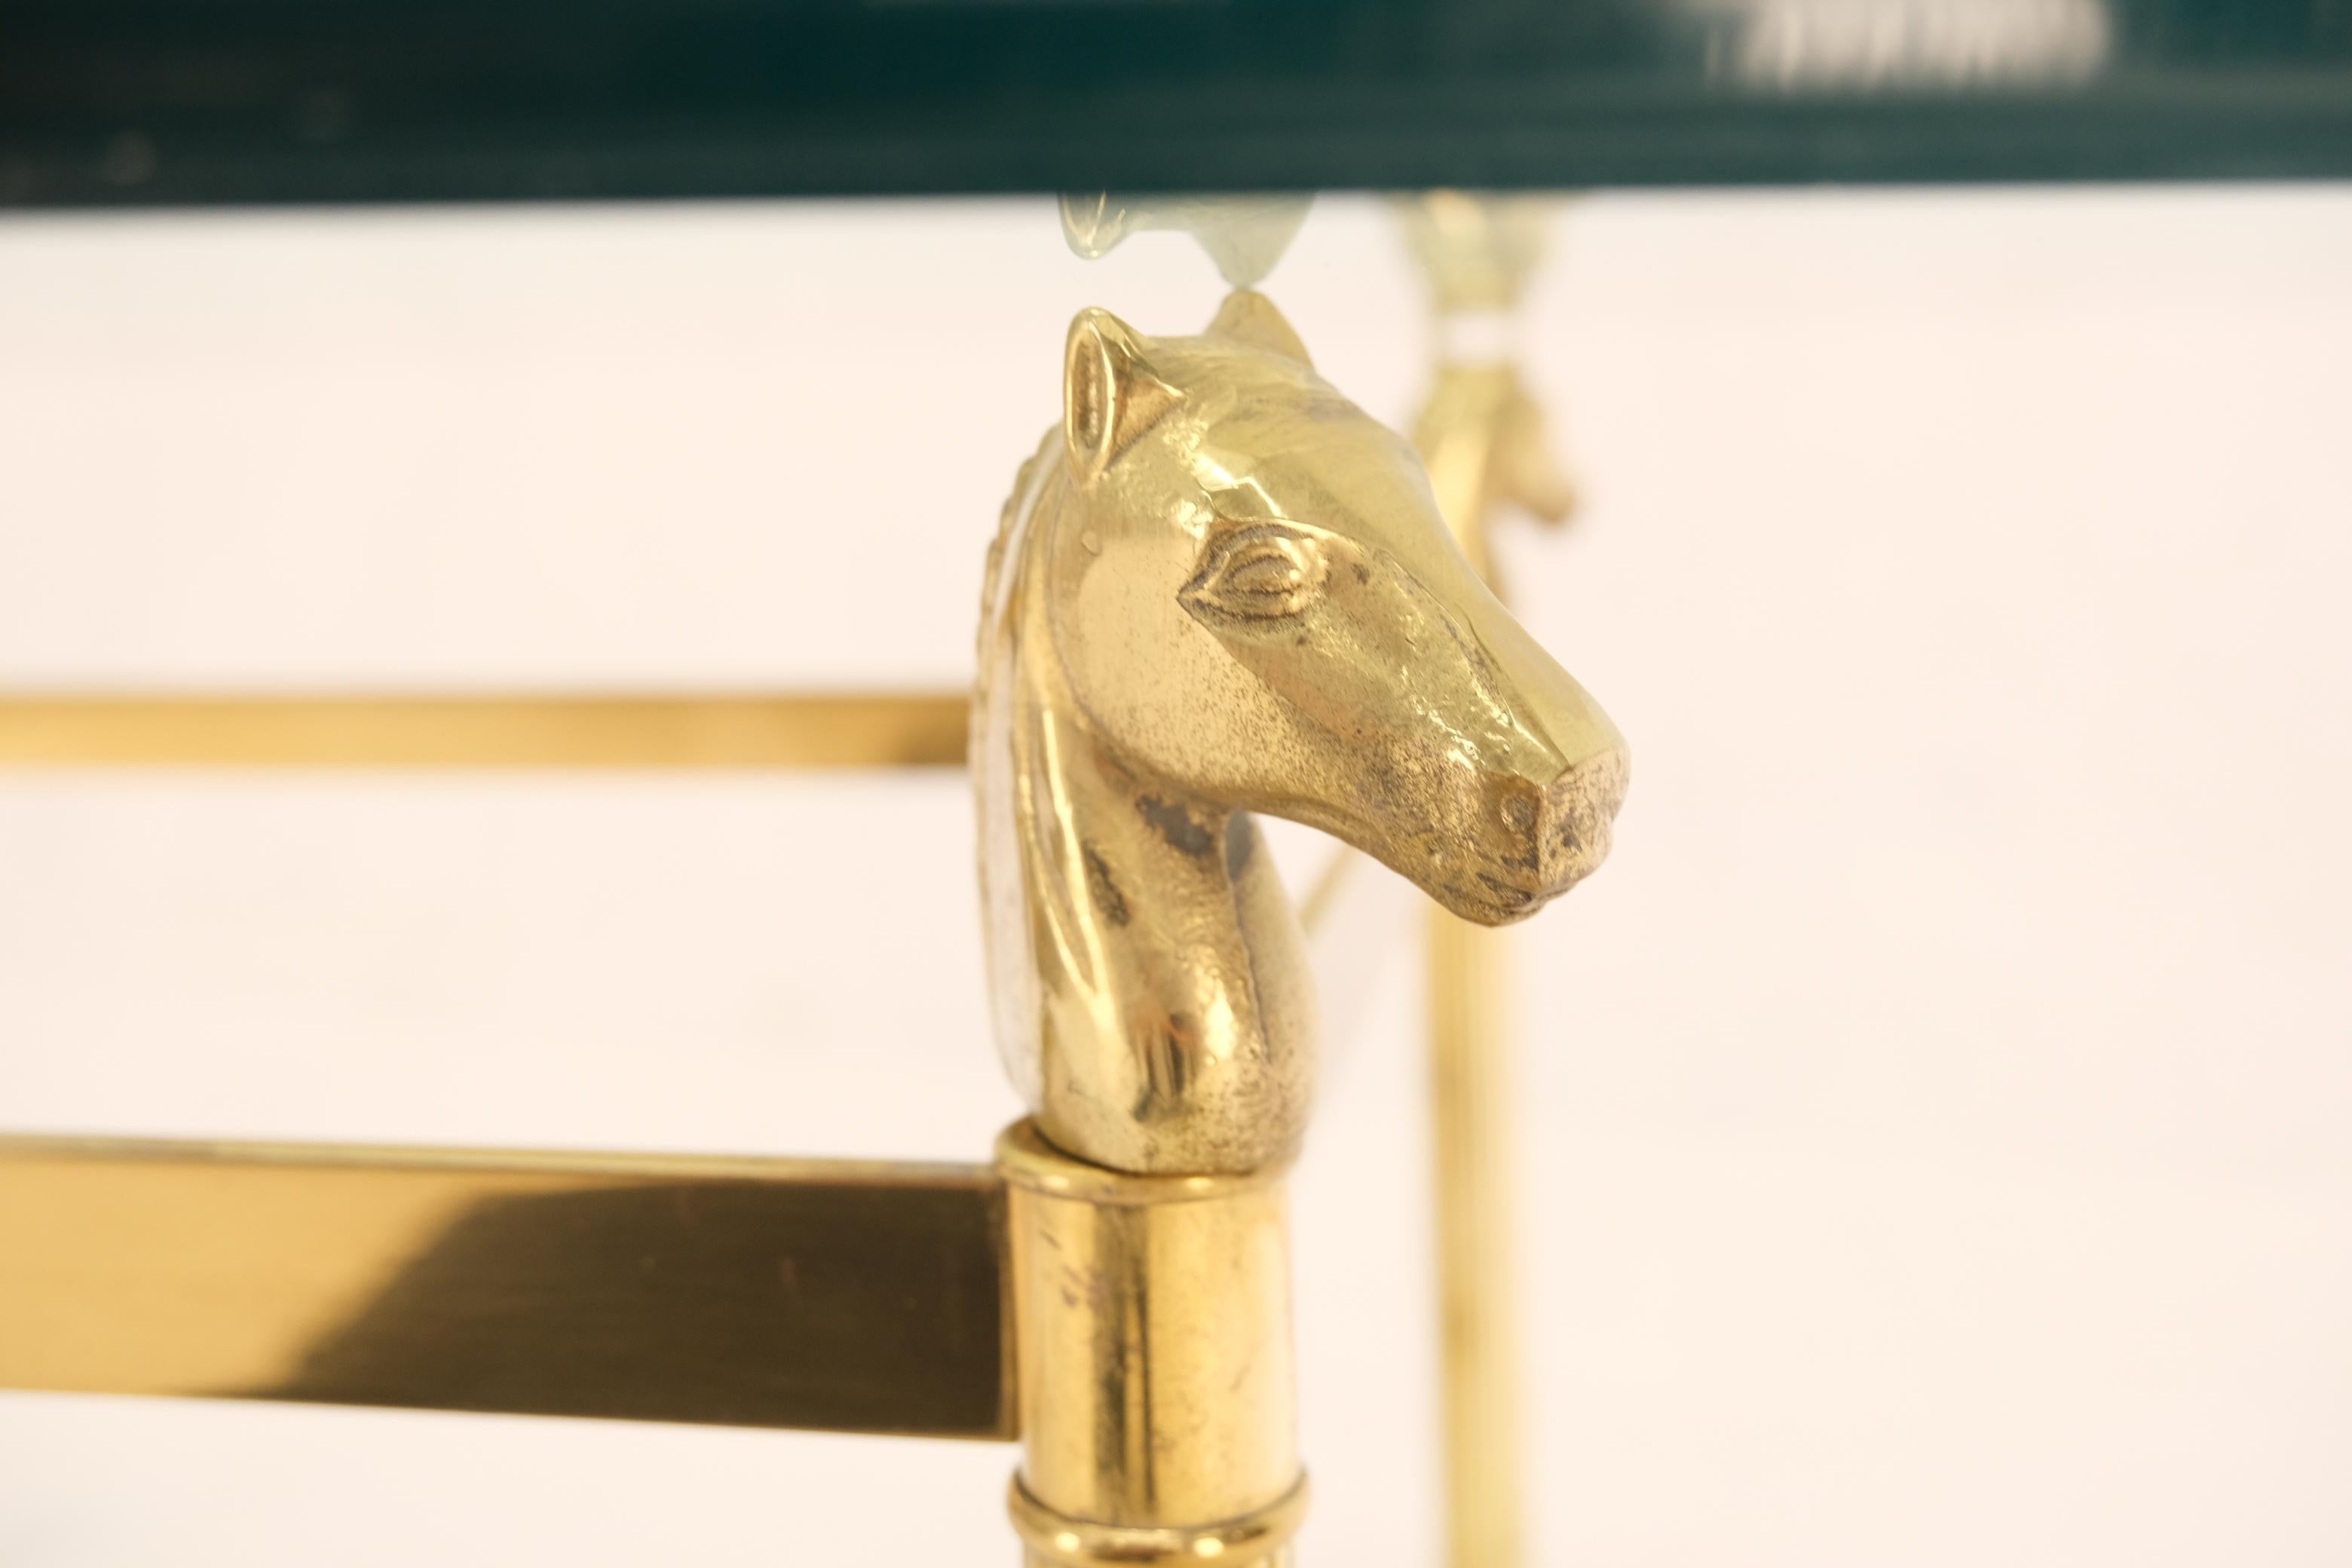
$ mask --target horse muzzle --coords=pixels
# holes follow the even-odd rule
[[[1525,919],[1598,869],[1612,847],[1613,820],[1622,804],[1629,778],[1628,754],[1620,747],[1600,752],[1541,784],[1517,777],[1491,780],[1487,790],[1489,807],[1476,853],[1459,861],[1452,875],[1436,879],[1429,890],[1454,913],[1481,924],[1498,925]]]

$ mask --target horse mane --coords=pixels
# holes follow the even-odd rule
[[[982,675],[985,683],[988,648],[1001,611],[1013,584],[1007,574],[1020,571],[1024,526],[1034,514],[1045,470],[1056,456],[1055,444],[1061,433],[1058,426],[1049,430],[1038,448],[1022,462],[1000,513],[996,530],[986,553],[978,637]]]
[[[1038,1028],[1040,1002],[1028,900],[1040,896],[1052,905],[1063,890],[1053,886],[1032,889],[1024,864],[1037,826],[1024,806],[1021,774],[1029,748],[1019,734],[1022,665],[1013,649],[1011,622],[1022,613],[1023,585],[1038,542],[1034,531],[1048,489],[1062,470],[1062,429],[1056,424],[1019,468],[986,556],[970,731],[969,763],[980,810],[978,846],[993,1030],[1009,1074],[1033,1105],[1038,1102],[1039,1085],[1021,1051]]]

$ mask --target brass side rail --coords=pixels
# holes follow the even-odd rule
[[[84,769],[707,771],[949,768],[965,763],[970,700],[962,691],[734,695],[228,696],[0,695],[0,770]],[[1302,923],[1311,931],[1321,924],[1349,866],[1344,847],[1323,865],[1301,905]]]
[[[655,1156],[604,1156],[253,1144],[0,1138],[0,1387],[200,1396],[1002,1439],[1016,1436],[1006,1339],[1003,1182],[992,1167]]]
[[[683,770],[957,766],[965,755],[968,696],[951,691],[824,694],[158,696],[57,694],[0,696],[0,766],[460,769],[653,769]]]

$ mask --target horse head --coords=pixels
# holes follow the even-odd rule
[[[1627,776],[1624,743],[1600,708],[1492,596],[1452,540],[1414,450],[1317,377],[1296,334],[1261,295],[1234,294],[1202,338],[1148,341],[1100,310],[1080,315],[1067,342],[1065,437],[1076,494],[1045,561],[1055,636],[1071,693],[1104,742],[1140,770],[1213,802],[1307,822],[1377,858],[1462,917],[1494,925],[1529,915],[1601,863]]]
[[[1134,1170],[1249,1169],[1288,1150],[1304,1129],[1313,1017],[1293,918],[1255,845],[1253,811],[1308,823],[1377,858],[1464,918],[1496,925],[1528,916],[1601,864],[1627,777],[1623,742],[1603,712],[1492,596],[1452,539],[1414,450],[1320,380],[1293,330],[1261,295],[1235,292],[1201,337],[1146,338],[1099,309],[1082,312],[1066,340],[1064,414],[1010,507],[992,581],[976,731],[1000,1040],[1048,1136],[1082,1157]]]

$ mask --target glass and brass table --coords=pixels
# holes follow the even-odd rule
[[[1551,6],[1485,0],[1305,7],[781,4],[721,8],[361,0],[326,15],[268,0],[193,19],[157,0],[25,0],[0,16],[0,204],[19,208],[1073,191],[1539,188],[1740,183],[2294,178],[2352,174],[2352,17],[2323,6],[2129,0],[1859,5],[1805,0],[1630,0]],[[1281,1107],[1255,1101],[1241,1123],[1265,1144],[1125,1148],[1114,1100],[1047,1054],[1026,1121],[969,1166],[29,1138],[0,1142],[0,1385],[1024,1441],[1011,1512],[1034,1563],[1283,1561],[1307,1495],[1292,1438]],[[746,770],[964,766],[973,719],[967,691],[569,696],[0,694],[0,766]],[[1506,1568],[1519,1559],[1507,1108],[1494,940],[1449,913],[1428,928],[1451,1556],[1459,1568]],[[1438,194],[1413,209],[1438,307],[1475,346],[1439,363],[1414,442],[1463,558],[1484,571],[1486,525],[1508,509],[1557,520],[1572,500],[1489,319],[1507,315],[1523,237],[1507,202]],[[1259,488],[1175,601],[1235,647],[1361,562]],[[1083,485],[1168,430],[1184,358],[1106,317],[1072,333],[1067,458]],[[1596,859],[1623,779],[1605,737],[1497,815]],[[1177,1043],[1121,1092],[1176,1105],[1235,1057]],[[1208,335],[1304,363],[1289,330],[1239,294]],[[1092,934],[1129,924],[1132,892],[1080,856]],[[1516,916],[1587,870],[1538,857],[1494,917]],[[1176,855],[1209,829],[1147,792],[1141,816]],[[1219,822],[1226,874],[1240,883],[1248,838]],[[1341,891],[1336,875],[1304,901],[1308,922]]]

